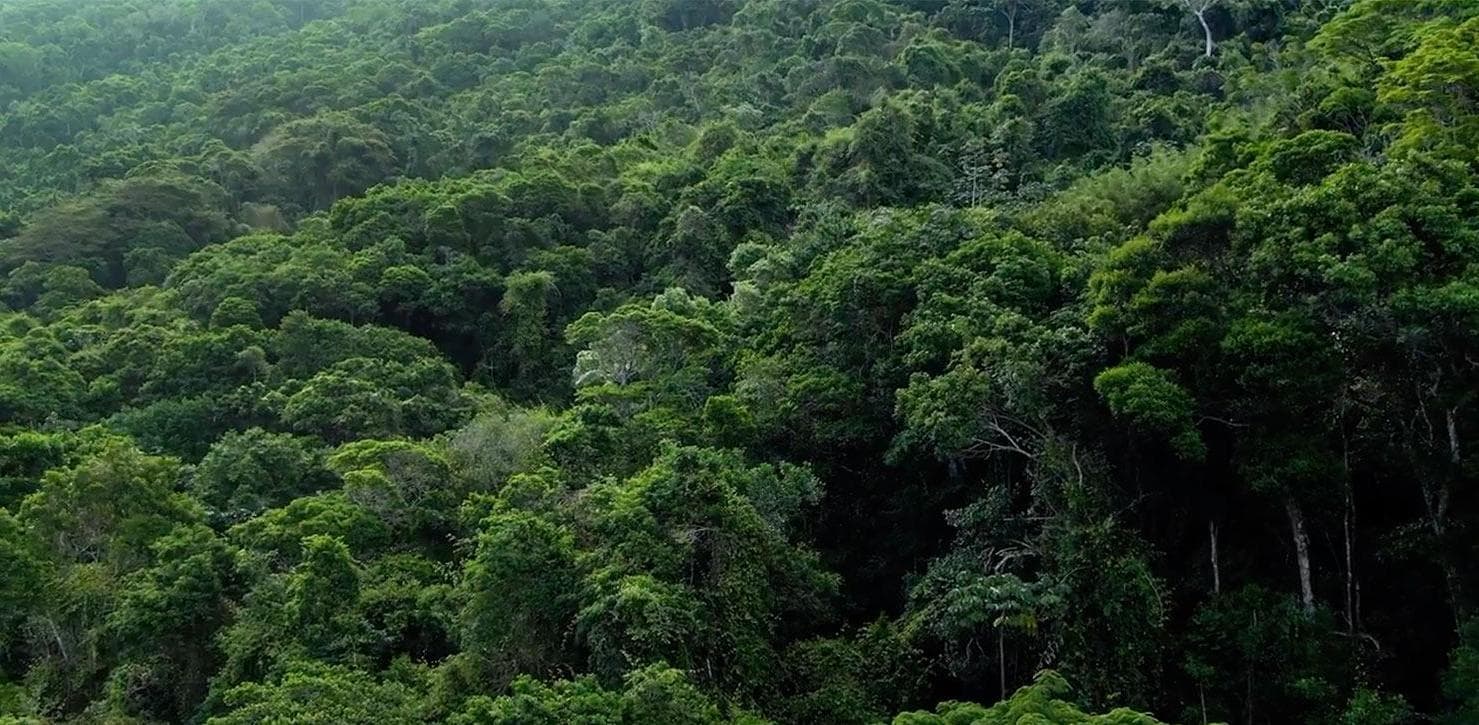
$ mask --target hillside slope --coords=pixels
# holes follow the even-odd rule
[[[0,717],[30,722],[890,722],[1156,722],[1385,723],[1479,719],[1479,89],[1479,3],[1442,0],[0,0]]]

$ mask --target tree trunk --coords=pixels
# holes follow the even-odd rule
[[[48,616],[43,619],[49,626],[63,663],[69,662],[70,657],[59,628],[54,620]]]
[[[1358,586],[1354,570],[1354,555],[1356,510],[1354,496],[1354,487],[1351,475],[1349,444],[1343,415],[1339,425],[1341,431],[1342,449],[1342,476],[1344,485],[1345,501],[1343,520],[1343,528],[1345,567],[1345,604],[1348,633],[1354,636],[1360,629],[1359,618]]]
[[[1463,598],[1463,586],[1460,574],[1450,555],[1444,549],[1447,530],[1446,522],[1450,496],[1449,488],[1446,482],[1434,484],[1429,481],[1423,481],[1419,484],[1427,510],[1429,528],[1434,540],[1435,556],[1444,576],[1445,582],[1456,627],[1460,627],[1467,616],[1467,612]]]
[[[1456,566],[1445,555],[1443,567],[1446,582],[1452,601],[1452,607],[1456,630],[1462,627],[1468,616],[1468,610],[1462,598],[1463,586],[1462,579]]]
[[[1461,627],[1467,616],[1467,608],[1464,600],[1462,579],[1457,566],[1445,548],[1448,514],[1451,498],[1450,474],[1446,472],[1434,475],[1423,476],[1419,482],[1419,487],[1427,513],[1429,528],[1434,538],[1436,558],[1443,574],[1456,627]],[[1463,464],[1457,429],[1457,407],[1445,410],[1445,430],[1447,435],[1449,462],[1455,471]]]
[[[1205,57],[1210,58],[1213,56],[1215,47],[1210,27],[1207,22],[1205,16],[1205,10],[1199,10],[1195,14],[1204,31],[1205,41]]]
[[[1312,616],[1314,612],[1314,598],[1312,586],[1309,541],[1302,513],[1292,496],[1285,499],[1285,506],[1291,529],[1298,569],[1302,604],[1306,614]]]
[[[1253,676],[1250,670],[1245,678],[1245,715],[1247,725],[1254,725],[1254,699]]]
[[[1449,408],[1445,414],[1445,426],[1449,443],[1450,460],[1456,467],[1462,463],[1461,451],[1457,431],[1457,408]]]
[[[1006,688],[1006,679],[1004,649],[1004,629],[998,626],[998,648],[999,672],[1000,700],[1004,701],[1007,699]]]
[[[1357,615],[1355,611],[1355,591],[1354,558],[1353,554],[1354,546],[1354,539],[1353,528],[1355,514],[1352,487],[1348,477],[1346,483],[1346,505],[1343,519],[1344,539],[1345,573],[1345,604],[1348,633],[1354,634],[1357,630]]]
[[[1215,521],[1209,519],[1210,555],[1210,560],[1212,572],[1213,586],[1213,594],[1220,594],[1221,589],[1220,578],[1220,568],[1218,542],[1218,530]]]

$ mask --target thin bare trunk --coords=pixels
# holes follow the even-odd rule
[[[1245,712],[1247,725],[1253,725],[1254,721],[1254,713],[1253,676],[1251,671],[1246,675],[1245,682]]]
[[[1348,443],[1345,436],[1345,428],[1342,420],[1342,461],[1345,492],[1345,506],[1343,518],[1343,528],[1345,567],[1345,604],[1348,632],[1353,635],[1359,630],[1358,623],[1359,617],[1356,610],[1356,580],[1354,570],[1354,531],[1356,515],[1353,484],[1351,480]]]
[[[1218,544],[1218,529],[1215,521],[1209,519],[1210,555],[1210,559],[1213,581],[1213,594],[1220,594],[1221,589],[1219,553]]]
[[[70,657],[59,628],[55,621],[49,617],[45,617],[44,620],[50,630],[63,662],[69,661]]]
[[[1345,577],[1345,606],[1348,632],[1352,633],[1356,632],[1356,618],[1354,608],[1354,599],[1353,544],[1352,521],[1354,514],[1349,491],[1347,491],[1347,503],[1343,521],[1344,535]]]
[[[1436,558],[1443,573],[1450,601],[1450,607],[1455,618],[1456,626],[1464,620],[1466,613],[1462,597],[1462,584],[1460,575],[1450,556],[1444,550],[1447,528],[1446,524],[1450,495],[1449,488],[1446,482],[1421,481],[1419,486],[1427,512],[1429,528],[1434,540],[1434,545],[1438,549]]]
[[[1205,57],[1209,58],[1213,56],[1215,47],[1210,27],[1207,22],[1205,15],[1205,10],[1195,12],[1195,14],[1204,31],[1205,39]]]
[[[1007,699],[1006,688],[1006,678],[1004,648],[1004,629],[998,626],[998,648],[999,670],[1000,700],[1004,701]]]
[[[1301,601],[1306,614],[1312,616],[1314,612],[1314,598],[1311,577],[1311,569],[1308,537],[1302,512],[1292,497],[1286,497],[1285,506],[1291,529],[1297,562],[1300,585]]]
[[[1437,550],[1437,559],[1443,573],[1456,628],[1467,618],[1467,609],[1464,599],[1462,578],[1456,565],[1445,549],[1446,543],[1448,512],[1451,501],[1451,486],[1447,473],[1434,476],[1425,476],[1419,486],[1427,512],[1429,526]],[[1445,410],[1444,421],[1450,462],[1455,470],[1462,466],[1462,456],[1457,428],[1457,407]]]
[[[1443,562],[1442,566],[1445,577],[1445,581],[1452,601],[1451,606],[1455,620],[1456,629],[1461,628],[1463,623],[1468,618],[1468,611],[1463,599],[1463,581],[1458,569],[1447,555],[1441,556]]]

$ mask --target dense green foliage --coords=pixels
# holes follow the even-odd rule
[[[0,721],[135,723],[1118,723],[1337,723],[1471,722],[1479,716],[1479,1],[1459,0],[0,0]]]

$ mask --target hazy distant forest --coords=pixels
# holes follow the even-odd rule
[[[1479,724],[1479,0],[0,0],[0,722],[242,725],[416,723],[1055,725]]]

